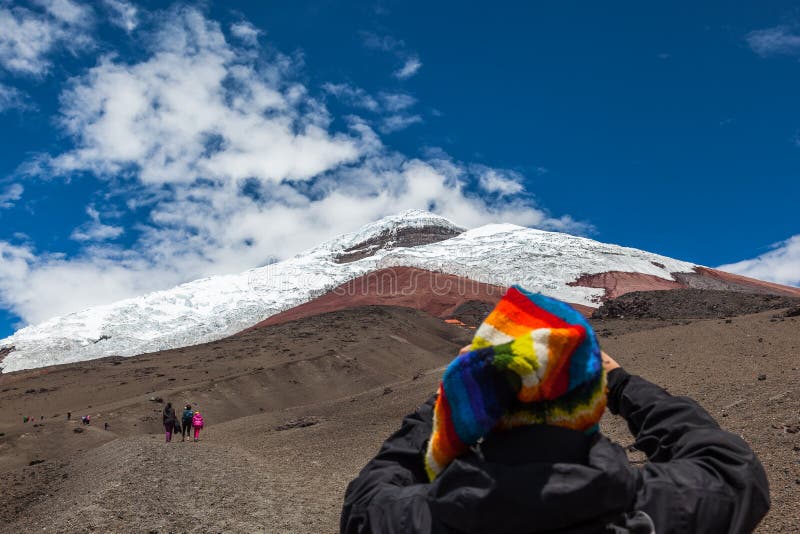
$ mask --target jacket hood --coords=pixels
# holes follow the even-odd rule
[[[624,450],[599,434],[591,437],[576,433],[575,440],[544,439],[551,428],[526,433],[509,432],[508,439],[493,440],[482,459],[480,453],[472,452],[454,461],[432,484],[429,503],[434,516],[450,529],[466,533],[491,532],[497,533],[570,532],[602,532],[605,524],[632,508],[635,499],[637,479],[634,469],[629,464]],[[547,455],[559,454],[551,450],[542,453],[541,443],[566,443],[562,457],[573,461],[552,461]]]

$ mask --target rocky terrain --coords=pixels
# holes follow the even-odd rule
[[[202,345],[127,358],[110,358],[0,375],[0,484],[4,489],[0,509],[0,532],[336,532],[344,488],[408,412],[434,392],[444,366],[467,340],[488,303],[472,299],[455,306],[451,313],[462,326],[426,312],[402,307],[364,306],[331,311],[261,328]],[[793,316],[794,303],[773,301],[767,309],[746,297],[690,291],[670,305],[663,300],[668,292],[642,293],[628,298],[638,310],[663,310],[613,313],[593,320],[603,347],[627,368],[667,388],[671,393],[693,396],[727,429],[744,437],[754,448],[768,471],[773,507],[757,531],[765,533],[798,532],[800,516],[800,316]],[[209,423],[199,442],[164,443],[160,415],[165,401],[198,406]],[[601,430],[625,446],[633,442],[622,420],[606,414]],[[75,420],[86,413],[93,417],[87,427]],[[632,451],[632,462],[643,461]]]
[[[603,319],[617,318],[644,319],[675,319],[724,318],[737,315],[751,314],[769,310],[800,307],[800,297],[783,296],[771,294],[732,292],[703,289],[676,289],[669,291],[632,292],[605,303],[592,314],[592,318]]]

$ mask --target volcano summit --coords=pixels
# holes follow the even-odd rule
[[[664,256],[561,233],[538,230],[507,224],[493,224],[471,229],[462,228],[444,218],[425,211],[411,210],[370,223],[354,233],[342,235],[285,261],[237,274],[200,279],[169,289],[61,316],[23,328],[0,342],[0,367],[4,373],[111,356],[130,356],[218,340],[273,318],[270,325],[281,321],[279,313],[291,319],[309,315],[317,308],[328,311],[366,304],[392,304],[421,309],[445,317],[467,301],[494,302],[508,285],[516,284],[571,303],[587,314],[605,300],[633,291],[687,288],[718,289],[800,296],[800,289],[744,278]]]

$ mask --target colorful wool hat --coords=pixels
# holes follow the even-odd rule
[[[515,287],[510,288],[477,330],[469,352],[460,355],[446,368],[434,409],[433,430],[425,457],[425,469],[432,480],[454,459],[493,430],[504,430],[523,425],[540,424],[564,427],[588,433],[596,432],[606,404],[606,378],[602,368],[599,344],[591,327],[581,314],[563,302]]]

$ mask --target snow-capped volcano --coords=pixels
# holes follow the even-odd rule
[[[590,287],[593,274],[601,277],[611,273],[627,273],[678,285],[676,274],[694,275],[697,265],[635,249],[601,243],[590,239],[505,224],[494,224],[466,230],[439,216],[414,209],[367,225],[354,233],[343,235],[287,260],[234,275],[217,276],[193,281],[176,287],[50,319],[38,325],[27,326],[0,342],[0,370],[7,372],[113,356],[127,356],[202,343],[235,334],[271,316],[314,299],[346,282],[374,271],[394,267],[410,267],[445,273],[499,286],[517,284],[572,303],[595,307],[606,293],[606,287]]]

